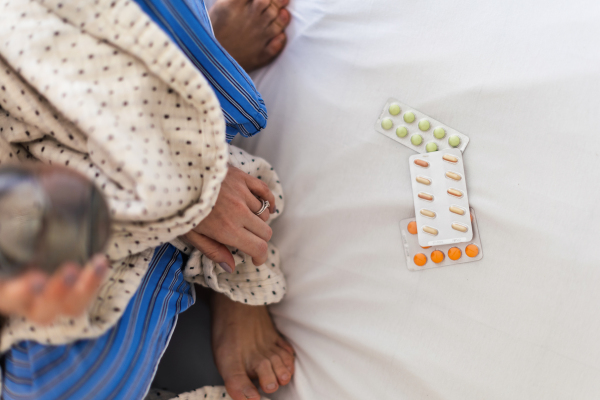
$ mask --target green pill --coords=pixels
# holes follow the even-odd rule
[[[412,123],[415,119],[415,116],[413,112],[406,112],[403,117],[404,121],[408,123]]]
[[[396,129],[396,135],[401,138],[403,138],[407,136],[408,132],[407,128],[402,126]]]
[[[437,144],[433,142],[429,142],[426,146],[427,153],[428,152],[434,152],[438,150],[438,148]]]
[[[445,129],[441,127],[438,127],[434,129],[433,133],[435,138],[440,139],[442,139],[446,134],[446,133]]]
[[[389,108],[389,113],[392,115],[398,115],[401,111],[401,109],[399,105],[397,104],[391,104]]]
[[[393,123],[391,119],[387,118],[386,118],[382,120],[381,125],[383,129],[388,130],[392,128],[393,127]]]
[[[424,120],[419,121],[418,125],[420,130],[425,131],[427,131],[430,127],[430,123],[428,120],[424,119]]]
[[[449,145],[453,147],[457,147],[460,143],[460,139],[457,135],[453,135],[449,137],[448,141]]]
[[[419,134],[415,134],[411,136],[411,143],[416,146],[420,145],[422,143],[423,139],[421,135]]]

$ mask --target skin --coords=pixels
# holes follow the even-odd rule
[[[281,386],[289,383],[294,372],[294,352],[292,346],[282,338],[275,328],[266,306],[251,306],[233,301],[221,294],[213,293],[211,300],[212,314],[213,352],[216,365],[225,382],[227,391],[234,400],[261,399],[251,379],[258,379],[261,389],[266,393],[273,393]],[[275,198],[265,183],[230,165],[226,178],[222,184],[216,204],[211,212],[195,229],[182,237],[200,250],[213,261],[230,266],[233,273],[234,262],[230,252],[223,244],[235,246],[253,257],[253,264],[262,265],[267,259],[267,243],[273,233],[266,223],[270,215],[265,211],[258,217],[254,213],[260,209],[262,204],[255,196],[269,201],[271,205],[269,212],[275,212]]]
[[[285,8],[290,0],[218,0],[209,11],[210,16],[216,38],[228,52],[247,72],[251,72],[272,62],[281,52],[285,46],[287,38],[284,30],[288,25],[291,19],[289,11]]]
[[[236,302],[219,293],[214,293],[211,298],[213,351],[217,367],[224,380],[228,394],[235,400],[260,400],[260,396],[256,387],[251,380],[258,379],[260,388],[266,393],[273,393],[281,386],[289,383],[294,372],[294,364],[295,354],[292,346],[276,331],[266,306],[251,306]]]
[[[59,315],[76,316],[82,315],[94,298],[108,269],[108,262],[104,256],[98,255],[93,258],[85,268],[73,263],[66,263],[51,277],[41,271],[31,270],[20,276],[6,280],[0,280],[0,314],[21,316],[40,324],[48,324],[55,320]]]
[[[255,265],[261,265],[267,260],[268,242],[272,235],[272,230],[266,223],[270,213],[275,212],[275,198],[266,184],[259,179],[251,176],[236,168],[230,166],[226,177],[222,183],[216,204],[210,214],[197,226],[191,231],[183,236],[184,240],[203,252],[207,257],[223,266],[229,266],[229,272],[233,272],[235,267],[232,255],[224,245],[234,246],[251,256]],[[265,211],[259,217],[254,213],[261,209],[262,203],[257,197],[270,202],[269,214]]]

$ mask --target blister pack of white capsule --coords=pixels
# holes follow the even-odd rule
[[[473,209],[471,207],[470,212],[470,218],[472,222],[473,236],[471,240],[464,243],[440,245],[441,246],[421,246],[418,241],[417,234],[420,227],[414,218],[405,219],[400,222],[401,233],[406,259],[407,268],[412,271],[415,271],[478,261],[483,258],[483,251],[477,223],[477,218]]]
[[[409,158],[411,181],[413,192],[416,220],[419,227],[418,234],[418,241],[421,246],[434,246],[457,243],[467,242],[471,240],[473,236],[471,221],[469,215],[469,205],[466,181],[462,153],[459,149],[446,149],[436,152],[414,155]]]
[[[452,148],[457,148],[464,152],[469,140],[468,136],[463,134],[435,119],[391,97],[385,105],[375,125],[376,131],[414,150],[419,153],[432,152]]]

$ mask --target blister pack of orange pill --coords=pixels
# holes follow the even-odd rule
[[[469,137],[433,118],[391,97],[386,103],[382,111],[375,124],[375,130],[391,139],[412,149],[419,153],[432,152],[445,149],[454,148],[464,151],[469,141]]]
[[[470,208],[470,212],[468,217],[472,222],[472,239],[467,242],[441,245],[437,246],[421,246],[418,241],[417,234],[420,227],[415,218],[411,218],[400,221],[401,232],[408,270],[415,271],[446,266],[477,261],[483,259],[483,251],[474,210]]]
[[[417,235],[420,246],[435,246],[456,243],[469,242],[474,235],[469,215],[469,202],[462,153],[457,149],[445,149],[438,152],[414,155],[409,158],[409,162],[416,218],[419,229]]]

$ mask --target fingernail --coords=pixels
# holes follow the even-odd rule
[[[99,257],[94,258],[93,262],[93,266],[95,274],[99,277],[103,277],[105,274],[107,269],[106,262],[104,258],[99,256]]]
[[[72,270],[67,270],[69,271],[66,271],[63,277],[64,283],[66,286],[71,287],[75,283],[77,278],[77,274],[76,272]]]
[[[266,386],[267,391],[268,390],[272,390],[276,389],[277,385],[275,383],[271,383]]]
[[[45,287],[46,281],[46,279],[40,277],[34,280],[31,285],[31,289],[33,293],[37,295],[42,293]]]
[[[228,264],[223,262],[224,263],[219,263],[219,264],[226,272],[231,273],[233,272],[233,270]]]

